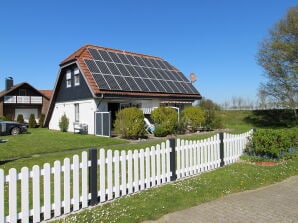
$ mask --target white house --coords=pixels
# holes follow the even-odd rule
[[[58,76],[56,82],[53,95],[46,118],[46,123],[50,129],[59,130],[59,121],[62,115],[66,114],[70,121],[69,131],[73,131],[81,127],[85,127],[89,134],[102,135],[109,135],[111,127],[117,111],[123,108],[133,106],[142,109],[145,115],[149,115],[152,109],[161,105],[176,106],[182,108],[186,105],[190,105],[196,100],[201,99],[201,95],[187,78],[176,68],[163,59],[158,57],[90,45],[85,45],[61,62]]]

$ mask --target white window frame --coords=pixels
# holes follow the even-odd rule
[[[79,103],[75,103],[74,106],[75,118],[75,122],[79,122],[80,119],[79,118],[80,114],[79,109]]]
[[[74,84],[75,86],[79,86],[80,85],[80,81],[79,70],[80,69],[76,68],[74,70]]]
[[[66,87],[69,88],[72,86],[71,81],[71,70],[67,70],[66,73]]]

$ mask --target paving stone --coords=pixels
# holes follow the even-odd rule
[[[210,223],[217,222],[224,223],[247,223],[251,222],[266,223],[291,223],[298,222],[298,176],[293,176],[282,182],[254,190],[247,191],[229,195],[188,209],[168,214],[156,221],[146,221],[142,223]]]

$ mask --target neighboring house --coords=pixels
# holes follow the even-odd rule
[[[102,135],[109,135],[111,123],[113,123],[117,111],[123,108],[134,106],[142,109],[145,115],[149,115],[153,109],[162,105],[179,107],[180,109],[187,105],[191,105],[196,100],[201,99],[201,95],[187,78],[176,68],[163,59],[158,57],[90,45],[85,45],[61,62],[58,76],[56,82],[53,95],[47,115],[45,124],[48,124],[50,129],[59,130],[59,121],[64,113],[69,118],[69,131],[73,131],[79,125],[83,125],[87,127],[89,134]]]
[[[34,114],[36,119],[38,120],[41,114],[46,114],[49,104],[52,91],[48,90],[44,91],[40,91],[36,89],[29,84],[25,82],[16,85],[15,86],[13,82],[13,78],[10,77],[5,80],[5,90],[0,93],[0,117],[5,116],[11,116],[16,121],[18,114],[22,114],[26,122],[28,122],[30,115]]]

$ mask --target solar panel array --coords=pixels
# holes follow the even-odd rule
[[[91,48],[87,48],[93,59],[83,59],[92,74],[98,86],[102,90],[146,92],[167,93],[198,94],[198,91],[193,87],[191,83],[181,72],[177,72],[173,66],[166,61],[142,56],[126,54],[127,53],[119,53],[97,49]]]

